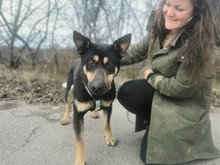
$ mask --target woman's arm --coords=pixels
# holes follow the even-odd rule
[[[176,75],[170,78],[167,77],[158,73],[155,73],[151,74],[147,81],[153,87],[161,94],[171,97],[180,98],[189,98],[195,94],[199,89],[199,86],[197,80],[194,79],[190,80],[187,76],[187,74],[183,68],[181,64]]]

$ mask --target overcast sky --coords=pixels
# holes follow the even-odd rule
[[[69,18],[64,18],[72,21],[68,21],[64,22],[62,17],[59,17],[58,20],[54,34],[55,39],[54,40],[55,44],[63,45],[67,46],[71,46],[73,45],[72,38],[72,34],[73,30],[77,30],[79,31],[81,30],[76,28],[78,23],[76,17],[75,15],[74,17],[75,12],[69,2],[69,0],[60,0],[59,2],[59,6],[65,9],[61,11],[63,15],[68,15]],[[21,11],[24,15],[27,10],[28,6],[29,7],[33,10],[37,7],[38,9],[33,12],[28,18],[28,20],[23,23],[22,27],[19,31],[19,36],[24,36],[28,35],[30,31],[30,27],[33,27],[34,20],[38,19],[45,14],[44,12],[47,7],[47,1],[43,0],[23,0],[23,4],[22,9]],[[2,11],[9,23],[13,23],[15,13],[16,13],[19,0],[3,0],[2,3]],[[140,14],[146,12],[146,5],[147,1],[151,2],[149,1],[151,0],[134,0],[136,1],[132,1],[132,5],[134,8],[134,10],[138,10],[136,13],[139,18],[140,24],[143,25],[143,30],[144,30],[147,22],[146,18],[142,17],[137,14]],[[55,16],[55,15],[51,17],[49,25],[50,25],[48,30],[51,32],[54,24]],[[45,43],[44,42],[44,46],[48,46],[51,44],[52,36],[50,32]],[[39,31],[45,30],[44,28],[45,20],[41,23],[43,24],[36,27]],[[134,42],[138,39],[133,38],[132,42]],[[5,30],[0,27],[0,31]],[[151,3],[157,3],[159,3],[156,1],[152,2]],[[139,33],[138,28],[136,33]],[[41,38],[40,34],[38,37]],[[22,17],[19,19],[22,20]],[[53,0],[50,2],[54,2]],[[108,1],[109,4],[110,0]]]

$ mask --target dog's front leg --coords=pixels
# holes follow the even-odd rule
[[[78,112],[77,110],[74,110],[73,119],[73,125],[75,133],[76,139],[76,157],[74,165],[83,165],[87,164],[85,162],[85,147],[83,139],[84,123],[84,114],[86,113],[82,112]]]
[[[65,125],[69,124],[69,121],[71,109],[72,103],[72,98],[73,96],[72,91],[71,89],[68,93],[67,97],[66,108],[64,115],[60,122],[61,125]]]
[[[110,121],[112,110],[112,104],[109,108],[105,108],[103,109],[104,115],[104,132],[106,143],[106,144],[110,146],[114,146],[118,144],[118,142],[113,135],[111,131]]]

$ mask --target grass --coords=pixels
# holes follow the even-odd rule
[[[73,62],[78,56],[73,50],[65,50],[58,53],[57,57],[58,61],[58,65],[56,65],[54,58],[49,58],[51,59],[44,62],[38,62],[36,65],[35,69],[33,70],[31,63],[26,60],[21,61],[21,64],[18,69],[10,69],[1,63],[0,64],[0,79],[5,79],[14,81],[35,82],[37,81],[41,83],[53,82],[56,83],[62,83],[66,81],[66,78],[70,68],[71,67]],[[117,88],[122,85],[122,83],[129,80],[141,78],[141,76],[140,72],[143,67],[149,64],[146,63],[148,62],[144,62],[140,63],[128,66],[123,66],[118,74],[115,79],[116,85]],[[220,97],[220,63],[220,59],[218,59],[214,62],[216,62],[216,82],[215,80],[213,91],[219,95]],[[48,53],[50,53],[51,52],[47,52],[44,56],[48,56],[52,57],[53,55]]]
[[[21,61],[18,69],[11,69],[2,63],[0,63],[0,79],[6,79],[16,81],[22,81],[27,82],[38,81],[43,83],[50,82],[60,83],[65,81],[66,79],[67,74],[75,58],[77,58],[77,57],[74,53],[70,52],[63,52],[65,53],[61,53],[57,56],[58,60],[58,66],[55,62],[54,58],[48,58],[49,59],[43,62],[38,62],[35,67],[35,69],[33,69],[30,58],[29,60],[23,60]],[[51,55],[47,55],[49,56],[51,57]]]

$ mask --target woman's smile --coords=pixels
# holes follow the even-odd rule
[[[170,32],[180,31],[188,22],[192,16],[194,7],[193,9],[192,1],[190,0],[167,0],[163,8],[163,12],[165,21],[165,25],[166,29],[172,31]]]

